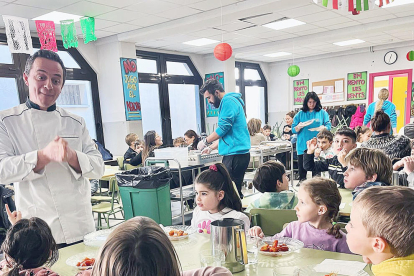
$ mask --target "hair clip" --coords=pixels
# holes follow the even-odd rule
[[[338,223],[336,222],[332,222],[332,225],[336,225]]]
[[[215,165],[210,165],[209,168],[211,170],[217,172],[218,170],[217,166]]]

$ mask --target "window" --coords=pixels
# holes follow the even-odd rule
[[[61,41],[57,41],[58,53],[67,68],[67,78],[61,94],[56,103],[67,110],[84,118],[91,137],[97,140],[104,145],[104,141],[101,116],[100,108],[98,87],[96,74],[86,61],[75,48],[71,48],[66,50]],[[24,83],[22,76],[28,55],[24,54],[11,54],[7,45],[7,39],[5,34],[0,34],[0,88],[0,98],[3,99],[0,104],[0,110],[15,106],[26,101],[28,94],[28,88]],[[40,44],[39,39],[32,37],[34,51],[40,49]]]
[[[243,98],[245,102],[245,107],[247,120],[250,120],[252,118],[256,118],[261,119],[263,125],[267,123],[268,118],[267,91],[267,82],[264,76],[259,64],[240,62],[236,62],[235,75],[236,73],[236,92],[241,93]]]
[[[156,130],[163,138],[164,144],[172,145],[173,138],[182,137],[188,129],[192,129],[198,133],[205,131],[204,120],[200,110],[204,110],[203,98],[199,94],[199,87],[202,83],[202,79],[189,57],[185,56],[174,55],[141,51],[137,51],[138,68],[139,74],[140,92],[143,132],[145,133],[150,130]]]

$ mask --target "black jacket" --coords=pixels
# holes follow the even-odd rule
[[[319,172],[328,171],[331,178],[339,184],[340,188],[344,188],[344,173],[348,167],[343,167],[336,156],[332,158],[314,162],[314,154],[307,154],[305,150],[303,160],[303,166],[305,170],[310,171],[317,171]]]
[[[137,154],[133,149],[129,148],[128,149],[124,155],[124,163],[126,163],[130,164],[134,166],[137,166],[141,164],[142,162],[142,154],[141,152]],[[129,159],[129,161],[126,160]]]

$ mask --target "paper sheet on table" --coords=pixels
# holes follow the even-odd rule
[[[319,94],[323,94],[323,91],[324,87],[322,86],[314,86],[313,89],[314,92],[319,95]]]
[[[343,80],[339,80],[341,81],[335,81],[335,93],[338,93],[343,92]]]
[[[341,203],[339,207],[340,209],[344,209],[346,204],[345,203]]]
[[[328,273],[334,272],[336,273],[346,275],[355,276],[359,275],[359,272],[365,268],[366,264],[367,263],[355,261],[346,261],[330,259],[326,259],[314,267],[315,272]]]

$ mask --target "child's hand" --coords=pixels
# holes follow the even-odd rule
[[[404,166],[404,160],[402,159],[400,160],[393,165],[393,170],[396,171],[400,169],[400,168]]]
[[[343,167],[346,167],[347,164],[345,162],[345,158],[348,152],[346,151],[348,150],[342,149],[338,154],[337,156],[338,160]]]
[[[8,205],[6,203],[6,209],[9,221],[13,225],[18,222],[18,221],[22,219],[22,215],[20,211],[15,211],[11,212]]]
[[[257,226],[255,226],[251,228],[248,231],[248,235],[253,236],[253,237],[256,236],[261,238],[264,237],[264,233],[262,231],[261,227]]]
[[[318,139],[314,138],[310,140],[309,140],[305,143],[307,143],[307,154],[313,154],[315,151],[317,147],[317,140]]]
[[[321,148],[316,148],[314,152],[314,157],[319,157],[319,156],[321,152]]]
[[[408,175],[414,171],[414,157],[405,157],[402,159],[404,163],[404,172],[408,173],[406,174]]]

